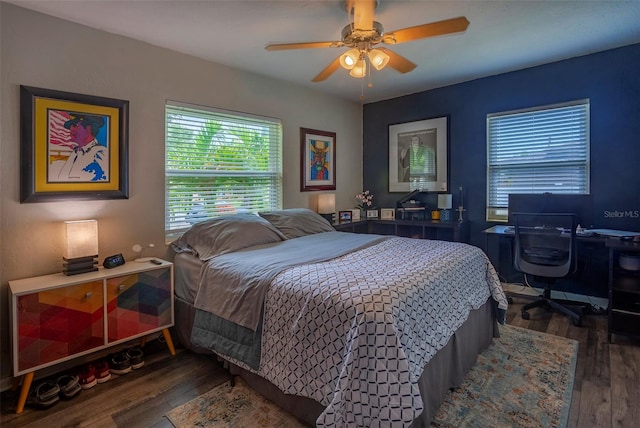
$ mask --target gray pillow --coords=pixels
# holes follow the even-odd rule
[[[266,212],[260,212],[259,215],[267,220],[281,232],[288,239],[324,232],[335,231],[331,224],[323,217],[309,209],[303,208],[297,208],[295,209],[289,209]]]
[[[176,252],[192,251],[202,260],[205,261],[219,255],[235,251],[252,246],[277,242],[285,240],[285,236],[267,221],[254,214],[236,214],[214,218],[194,225],[178,239],[171,244]]]

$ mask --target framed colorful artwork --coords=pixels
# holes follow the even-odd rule
[[[352,211],[350,210],[342,210],[340,211],[339,212],[339,222],[351,222],[352,220]]]
[[[449,179],[448,166],[449,143],[448,138],[448,116],[392,125],[389,126],[389,192],[407,192],[416,190],[427,192],[447,192]]]
[[[25,86],[20,86],[21,143],[21,178],[20,201],[24,203],[71,200],[128,199],[128,101]]]
[[[300,128],[301,152],[301,191],[336,190],[336,133],[304,128]]]

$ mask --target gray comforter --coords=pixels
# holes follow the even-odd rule
[[[272,244],[251,247],[243,250],[214,257],[205,264],[201,272],[199,288],[195,300],[195,307],[253,331],[258,330],[265,293],[270,282],[275,276],[289,267],[328,260],[374,244],[387,238],[379,235],[353,234],[338,232],[326,232],[301,237]]]

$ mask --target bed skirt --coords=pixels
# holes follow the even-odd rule
[[[411,424],[411,428],[427,427],[446,396],[447,391],[460,385],[469,369],[474,366],[478,355],[492,343],[493,338],[498,336],[497,324],[495,320],[493,300],[490,298],[484,305],[470,313],[469,317],[456,332],[444,348],[437,352],[425,367],[419,380],[419,386],[424,407],[423,413]],[[270,399],[280,407],[311,426],[315,426],[315,421],[324,410],[324,406],[312,399],[286,394],[269,381],[236,365],[230,364],[230,374],[238,375],[255,390]],[[175,306],[175,330],[178,341],[186,348],[199,353],[212,353],[207,350],[193,346],[190,341],[191,331],[195,314],[195,307],[176,297]]]

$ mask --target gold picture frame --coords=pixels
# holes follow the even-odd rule
[[[128,199],[128,101],[25,86],[20,85],[21,148],[21,178],[20,203],[73,200]]]

